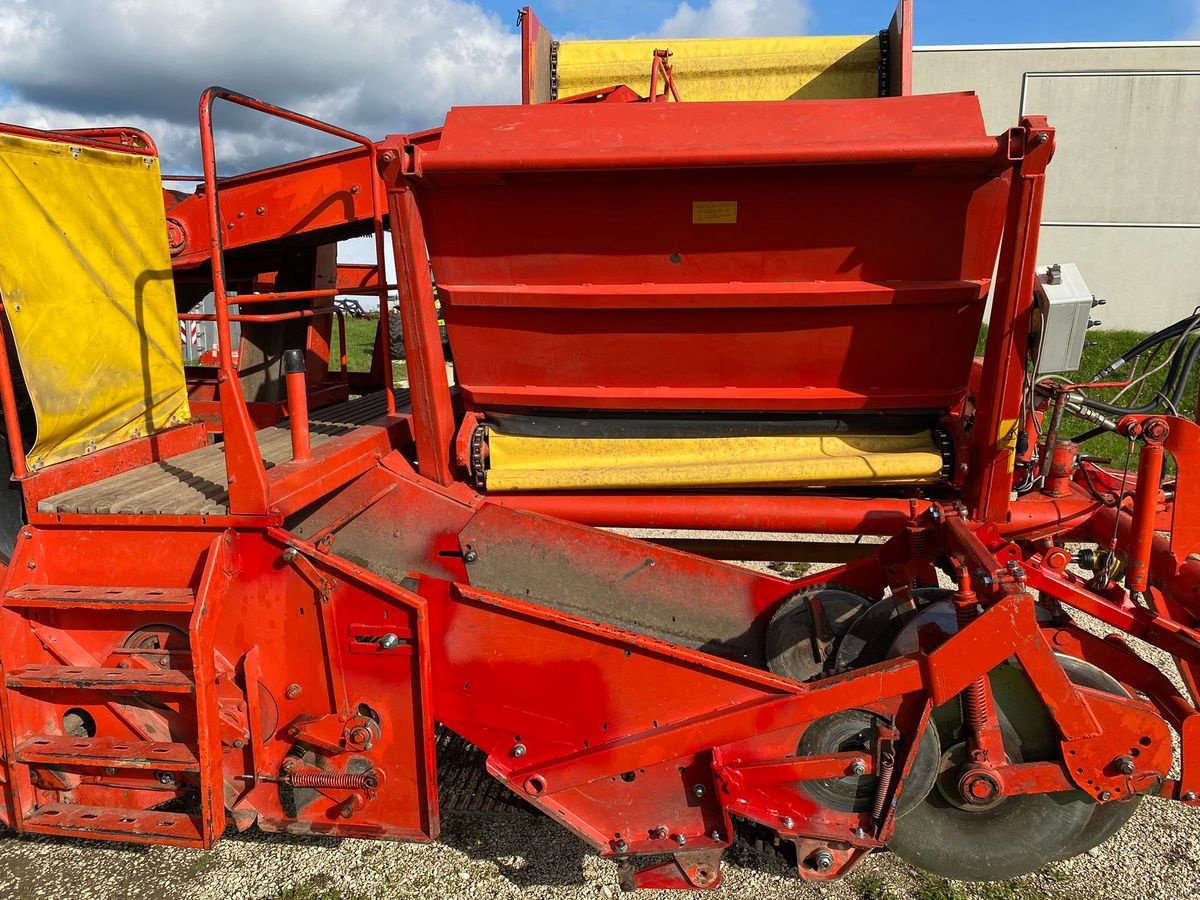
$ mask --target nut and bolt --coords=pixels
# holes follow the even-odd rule
[[[820,849],[812,856],[812,864],[815,869],[820,872],[828,872],[834,866],[834,859],[832,854],[826,849]]]
[[[281,769],[286,773],[292,772],[297,767],[297,759],[289,757],[282,762]]]
[[[866,772],[866,766],[863,760],[854,760],[851,765],[849,770],[851,775],[856,776],[863,776]]]
[[[511,755],[515,758],[520,758],[526,755],[527,749],[523,743],[516,743],[511,751]]]
[[[289,546],[282,552],[282,557],[285,562],[291,562],[300,554],[296,547]]]
[[[795,824],[793,819],[789,816],[785,816],[781,818],[781,823],[783,827],[789,830],[793,828]]]
[[[628,852],[629,846],[625,840],[621,839],[617,839],[614,843],[614,848],[617,853],[624,853]]]
[[[684,846],[687,842],[687,838],[684,834],[680,833],[675,835],[674,838],[675,843],[679,846]]]
[[[1182,799],[1186,802],[1193,802],[1197,800],[1197,796],[1196,792],[1189,791],[1183,794]]]
[[[245,742],[240,738],[233,740],[233,747],[236,749],[240,749],[245,746]]]
[[[466,551],[463,556],[464,561],[469,564],[474,562],[478,559],[478,555],[475,550],[471,549]]]
[[[715,842],[722,842],[722,833],[718,830],[713,830],[710,834],[711,839]]]
[[[1108,791],[1104,791],[1099,795],[1099,799],[1103,802],[1109,802],[1112,798],[1112,794]]]
[[[1136,769],[1134,760],[1128,756],[1120,756],[1115,761],[1116,767],[1120,774],[1128,776],[1134,774]]]
[[[300,685],[296,683],[293,683],[288,685],[285,691],[285,697],[290,700],[296,699],[302,694],[302,689]]]
[[[387,633],[380,638],[379,644],[382,649],[389,651],[394,649],[400,645],[400,639],[395,633]]]
[[[704,785],[700,784],[695,784],[692,791],[695,797],[699,798],[703,798],[706,793],[706,789]]]
[[[173,784],[175,782],[175,778],[173,774],[169,772],[159,772],[156,776],[158,781],[162,784],[167,785]]]
[[[865,829],[860,826],[854,830],[854,836],[859,839],[864,839],[867,834]]]
[[[649,835],[652,839],[659,840],[666,838],[670,832],[668,828],[665,824],[661,824],[650,830]]]

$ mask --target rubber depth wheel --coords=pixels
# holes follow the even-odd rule
[[[836,650],[837,642],[848,630],[853,622],[872,602],[867,596],[851,589],[833,585],[820,585],[801,590],[784,601],[772,617],[767,627],[765,643],[767,667],[772,673],[805,682],[822,675]],[[818,642],[813,614],[813,605],[819,606],[826,627],[825,644]]]
[[[950,879],[968,881],[1004,880],[1026,874],[1058,858],[1081,837],[1095,810],[1095,804],[1084,792],[1077,790],[1048,794],[1030,794],[1005,797],[994,805],[982,808],[968,808],[959,798],[948,799],[947,778],[940,778],[936,787],[913,810],[897,817],[890,849],[905,861],[936,875]],[[1053,759],[1059,750],[1050,719],[1023,671],[1005,663],[994,670],[989,677],[1007,752],[1013,762]],[[957,698],[934,711],[934,719],[944,748],[943,767],[950,768],[957,762],[962,730],[960,703]]]
[[[862,750],[865,757],[875,757],[874,736],[877,724],[884,723],[882,717],[867,710],[851,709],[829,715],[813,722],[805,732],[798,746],[797,756],[827,755]],[[879,779],[875,774],[826,779],[818,779],[802,782],[801,790],[823,805],[844,812],[862,812],[871,809]],[[897,801],[897,814],[901,815],[915,808],[932,789],[938,772],[941,753],[936,730],[928,726],[922,735],[916,758]]]

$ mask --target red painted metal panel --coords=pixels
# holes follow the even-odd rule
[[[456,363],[456,376],[469,406],[774,410],[948,408],[963,398],[1008,194],[1006,141],[986,136],[974,96],[946,95],[870,101],[686,105],[652,109],[642,104],[468,108],[452,110],[438,141],[410,147],[412,179]]]

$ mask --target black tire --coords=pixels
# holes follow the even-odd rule
[[[389,337],[390,355],[393,360],[406,360],[406,351],[399,310],[389,310],[388,322],[389,326]]]

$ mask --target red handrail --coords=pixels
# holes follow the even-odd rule
[[[301,291],[229,297],[225,279],[223,232],[220,209],[212,112],[217,99],[306,127],[364,147],[371,186],[372,214],[379,278],[380,326],[384,334],[390,333],[388,321],[382,198],[377,171],[376,145],[369,138],[272,104],[216,86],[208,88],[200,98],[199,113],[206,204],[208,213],[215,312],[218,331],[218,379],[224,432],[227,445],[226,462],[230,485],[230,511],[234,513],[265,513],[269,507],[269,490],[264,467],[232,357],[230,322],[276,322],[324,314],[315,309],[268,315],[232,315],[229,304],[308,299],[333,295],[336,291]],[[396,412],[391,365],[383,366],[388,413]]]

